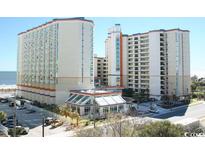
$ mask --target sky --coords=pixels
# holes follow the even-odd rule
[[[205,18],[195,18],[197,17],[191,18],[163,18],[131,17],[87,17],[86,19],[93,20],[95,25],[94,28],[94,52],[99,56],[104,56],[105,47],[104,42],[107,36],[108,27],[109,28],[116,24],[121,24],[121,29],[123,34],[127,34],[140,33],[146,32],[150,30],[161,29],[169,29],[178,28],[183,29],[190,30],[190,43],[191,71],[191,75],[205,76]],[[49,17],[45,17],[31,18],[28,17],[24,18],[14,18],[8,17],[4,18],[0,17],[0,71],[16,71],[17,63],[17,34],[21,32],[39,25],[44,23],[53,19],[53,18]]]

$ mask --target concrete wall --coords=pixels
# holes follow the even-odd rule
[[[122,46],[123,50],[122,48],[123,54],[123,69],[122,67],[123,71],[123,86],[126,88],[128,88],[128,36],[124,36],[122,37],[122,41],[123,45]]]
[[[168,52],[168,92],[171,96],[171,94],[175,94],[179,96],[182,95],[187,94],[187,89],[188,87],[188,92],[190,92],[190,58],[189,39],[189,32],[184,32],[176,30],[177,31],[173,31],[167,32]]]
[[[150,33],[149,34],[149,86],[150,94],[153,95],[160,95],[161,88],[160,87],[161,83],[160,82],[160,45],[160,37],[159,32],[152,32]]]
[[[91,70],[94,74],[93,65],[93,34],[92,32],[93,28],[93,24],[91,23],[79,21],[73,22],[63,22],[59,24],[58,41],[59,46],[58,47],[58,68],[57,77],[58,81],[56,85],[56,103],[63,103],[67,98],[69,94],[69,90],[85,89],[89,89],[94,87],[94,75],[95,74],[91,75]]]

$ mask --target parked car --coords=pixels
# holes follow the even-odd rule
[[[17,109],[18,110],[22,110],[27,108],[24,106],[17,106],[16,110]]]
[[[7,119],[13,119],[15,117],[13,116],[8,116]]]
[[[7,103],[10,102],[6,99],[1,99],[0,102],[3,103]]]
[[[149,109],[148,111],[152,113],[159,113],[159,111],[156,107],[155,109]]]
[[[31,110],[27,110],[26,114],[31,114],[37,112],[35,110],[29,109]]]
[[[55,119],[51,117],[47,117],[45,120],[45,125],[47,126],[52,124],[52,122],[53,122],[57,119]]]
[[[9,102],[9,107],[14,107],[14,102]]]
[[[14,124],[12,123],[7,123],[5,126],[8,128],[14,128]]]
[[[51,125],[52,127],[50,128],[56,128],[64,124],[63,123],[63,122],[59,120],[54,120],[56,121],[53,121]]]

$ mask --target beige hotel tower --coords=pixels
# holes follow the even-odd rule
[[[54,103],[59,104],[64,103],[69,95],[69,90],[90,89],[94,87],[93,52],[93,21],[82,18],[69,18],[65,19],[55,19],[49,22],[34,28],[18,34],[18,54],[17,77],[17,87],[18,85],[17,95],[27,99],[34,100],[38,101],[42,103]]]

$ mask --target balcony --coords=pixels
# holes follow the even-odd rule
[[[160,67],[160,70],[163,71],[165,70],[165,67]]]
[[[164,48],[160,47],[160,51],[164,51]]]
[[[160,42],[163,42],[164,40],[164,38],[160,38]]]
[[[164,70],[163,72],[162,70],[160,73],[161,76],[164,76],[165,74]]]
[[[160,64],[160,65],[165,66],[165,62],[161,61]]]
[[[150,46],[146,45],[140,45],[140,48],[148,48]]]
[[[161,80],[165,80],[165,76],[161,76],[160,78]]]
[[[165,43],[160,43],[160,47],[161,45],[163,48],[164,44]]]
[[[144,53],[148,53],[148,49],[141,49],[140,52]]]
[[[164,90],[165,90],[165,86],[161,85],[161,89]]]
[[[160,94],[163,95],[166,93],[164,91],[160,91]]]
[[[164,52],[160,52],[160,56],[165,56],[165,53]]]
[[[165,61],[165,58],[163,57],[160,58],[161,61]]]
[[[144,62],[139,63],[142,65],[140,66],[149,66],[149,65],[148,61],[147,63]]]
[[[149,58],[141,58],[140,61],[145,61],[145,62],[149,61]]]

